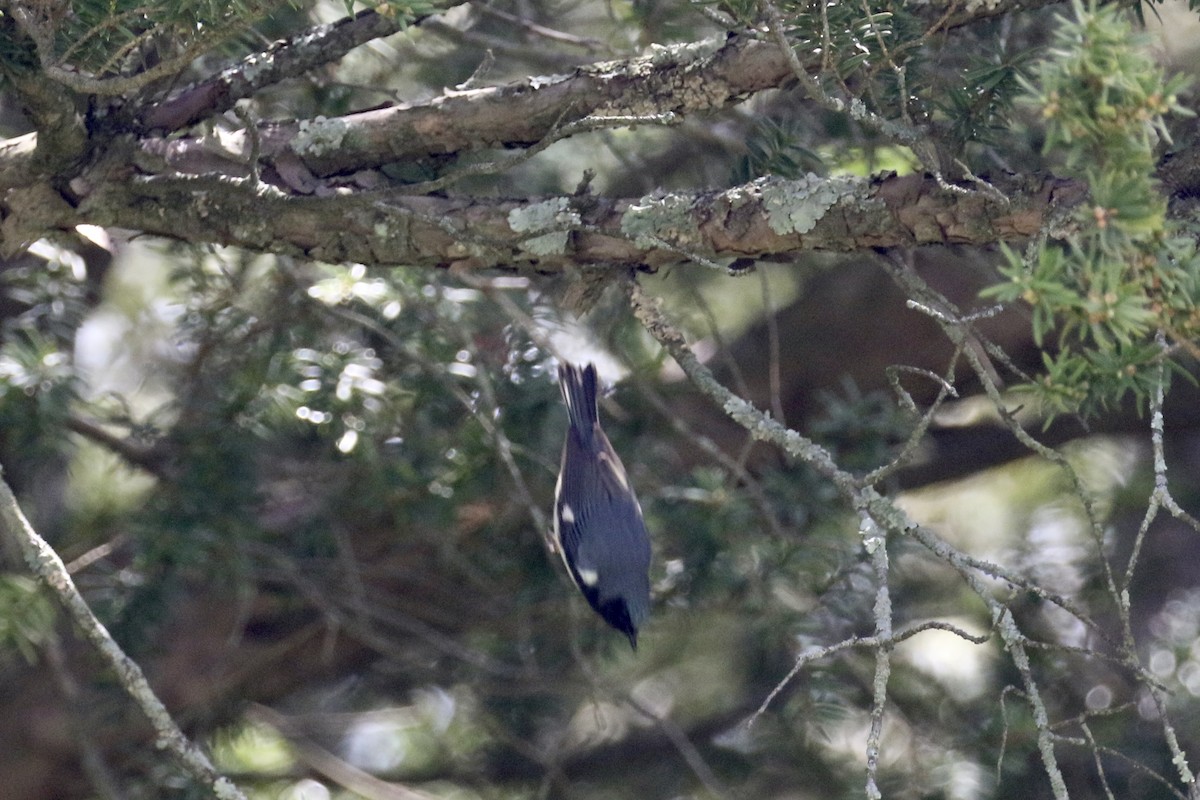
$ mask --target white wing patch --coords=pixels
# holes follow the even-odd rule
[[[599,579],[598,570],[592,569],[578,568],[578,572],[581,582],[588,587],[592,587],[596,585]]]
[[[561,507],[560,511],[560,515],[563,522],[569,525],[574,523],[575,519],[574,513],[569,504],[564,503]]]

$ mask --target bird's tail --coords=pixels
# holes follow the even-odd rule
[[[590,446],[594,428],[598,418],[597,401],[597,379],[595,367],[590,363],[583,368],[564,362],[559,365],[559,377],[560,389],[568,411],[571,426],[582,443]]]

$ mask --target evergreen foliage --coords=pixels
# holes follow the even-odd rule
[[[1187,80],[1180,75],[1166,80],[1117,8],[1088,8],[1076,1],[1074,20],[1061,19],[1055,49],[1042,60],[1036,82],[1027,83],[1028,94],[1048,124],[1043,149],[1087,181],[1091,194],[1087,207],[1076,211],[1067,244],[1043,242],[1023,258],[1009,250],[1008,267],[1002,272],[1011,281],[984,292],[1005,301],[1022,300],[1033,306],[1033,335],[1040,346],[1054,332],[1057,350],[1045,353],[1046,376],[1030,386],[1052,413],[1092,413],[1118,404],[1130,393],[1143,408],[1154,388],[1157,365],[1166,354],[1154,342],[1155,332],[1165,332],[1177,348],[1196,337],[1198,262],[1194,239],[1166,220],[1166,203],[1154,175],[1156,149],[1169,136],[1164,119],[1166,113],[1191,114],[1177,99]]]
[[[1196,84],[1153,58],[1135,8],[1087,3],[950,4],[721,0],[445,2],[12,0],[0,9],[0,463],[26,511],[103,623],[144,669],[178,721],[252,797],[381,796],[411,788],[444,797],[1187,797],[1200,741],[1200,597],[1194,590],[1195,414],[1174,406],[1164,446],[1162,396],[1188,406],[1200,332],[1195,180],[1165,176],[1164,149],[1189,159]],[[0,768],[31,798],[213,796],[150,739],[116,675],[97,660],[0,532],[0,719],[41,719],[50,733],[0,746]],[[613,386],[600,413],[641,499],[654,546],[653,611],[634,655],[581,603],[547,541],[565,417],[552,376],[562,359],[596,360]],[[713,403],[701,379],[679,380],[666,334],[630,311],[629,279],[659,299],[737,402]],[[771,227],[771,209],[804,223]],[[1084,437],[1079,419],[1116,438]]]

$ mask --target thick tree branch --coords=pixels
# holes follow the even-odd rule
[[[1077,183],[1049,178],[1003,187],[1009,199],[1005,204],[990,193],[948,193],[934,179],[915,175],[877,179],[760,180],[721,192],[664,194],[631,199],[588,198],[589,208],[575,210],[576,198],[562,197],[535,202],[484,198],[405,197],[376,194],[351,198],[292,198],[268,187],[252,188],[247,182],[187,177],[138,179],[102,184],[76,208],[57,206],[59,227],[88,223],[128,228],[187,242],[224,244],[336,262],[470,269],[500,267],[554,271],[577,265],[659,266],[686,261],[689,253],[706,260],[745,257],[760,258],[812,250],[847,252],[864,248],[945,244],[986,244],[1027,238],[1038,231],[1054,208],[1081,201],[1085,190]]]
[[[297,159],[306,170],[317,176],[347,174],[399,161],[479,149],[525,147],[541,141],[560,126],[591,117],[706,112],[744,100],[748,95],[785,84],[791,77],[790,68],[776,47],[746,35],[670,48],[646,57],[588,65],[566,75],[533,77],[507,84],[463,91],[447,90],[441,96],[419,104],[402,104],[326,119],[262,123],[257,133],[261,159],[269,165],[279,158]],[[180,171],[208,171],[215,168],[214,143],[207,139],[185,139],[168,143],[151,139],[145,145]],[[233,163],[249,149],[245,132],[230,134],[223,145]]]

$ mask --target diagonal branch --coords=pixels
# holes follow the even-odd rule
[[[400,14],[384,15],[372,10],[365,10],[352,17],[343,18],[334,23],[318,26],[273,43],[268,49],[245,57],[238,63],[203,81],[186,88],[167,100],[145,108],[138,121],[140,129],[174,131],[196,123],[207,117],[227,110],[236,102],[284,79],[301,75],[321,65],[336,61],[353,49],[367,42],[394,34],[422,21],[430,15],[410,19]]]
[[[394,162],[481,149],[526,147],[544,140],[554,129],[593,116],[642,116],[667,113],[690,114],[711,111],[743,101],[749,95],[784,84],[792,78],[787,62],[774,47],[746,35],[675,46],[645,57],[592,64],[563,75],[535,76],[503,85],[462,90],[448,89],[440,96],[421,103],[405,103],[317,120],[266,122],[261,125],[262,156],[267,162],[286,153],[300,159],[313,175],[324,176],[349,173]],[[168,156],[178,169],[212,149],[205,138],[172,142]],[[207,91],[219,92],[216,84]]]
[[[155,732],[158,746],[171,754],[178,766],[198,784],[205,787],[219,800],[245,800],[245,796],[232,781],[218,773],[206,755],[187,738],[153,691],[140,668],[120,647],[81,596],[60,557],[32,527],[20,508],[7,482],[0,480],[0,534],[11,538],[21,551],[29,567],[54,594],[77,626],[102,658],[112,669],[123,687],[151,724]]]

